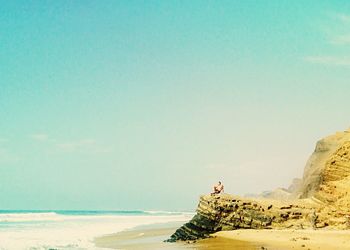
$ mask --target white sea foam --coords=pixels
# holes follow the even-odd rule
[[[25,222],[44,221],[60,221],[64,219],[63,216],[58,214],[54,212],[48,212],[46,213],[4,213],[0,214],[0,222]]]
[[[191,215],[178,213],[174,214],[170,213],[165,215],[161,215],[154,213],[158,215],[115,215],[111,214],[101,215],[64,215],[51,212],[47,213],[16,213],[0,214],[0,250],[47,250],[51,248],[69,250],[88,249],[97,250],[93,242],[94,238],[104,235],[114,233],[138,226],[150,224],[186,221],[190,219]]]

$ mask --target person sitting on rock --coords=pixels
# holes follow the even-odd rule
[[[224,192],[224,186],[221,182],[220,180],[217,185],[214,185],[213,190],[214,188],[214,192],[210,194],[213,194],[211,195],[215,194],[219,194]]]

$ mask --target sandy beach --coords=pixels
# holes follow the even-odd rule
[[[306,249],[312,250],[313,249],[327,250],[332,249],[350,250],[350,231],[330,230],[249,230],[222,231],[213,235],[213,238],[199,240],[193,243],[182,242],[172,243],[161,242],[177,229],[169,227],[158,229],[143,229],[141,228],[101,237],[95,240],[96,246],[113,249],[138,250],[155,250],[159,249],[172,250],[179,250],[183,249],[196,250],[227,250],[231,249],[246,250],[266,249],[275,250]]]
[[[199,240],[193,243],[182,242],[170,243],[164,243],[163,241],[168,238],[177,228],[173,227],[165,227],[167,228],[152,229],[142,228],[138,228],[114,234],[101,237],[95,239],[95,243],[97,247],[108,248],[112,249],[133,250],[180,250],[184,249],[193,250],[226,250],[230,249],[243,250],[253,250],[260,249],[260,246],[254,243],[233,239],[229,237],[220,237],[222,236],[207,239]]]
[[[350,249],[350,231],[348,230],[298,230],[236,230],[234,231],[224,231],[214,234],[217,238],[237,240],[248,242],[255,242],[255,244],[262,246],[268,249],[281,249],[285,250],[294,249],[325,249],[323,250],[336,249],[343,250]]]

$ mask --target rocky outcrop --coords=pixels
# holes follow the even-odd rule
[[[311,202],[297,203],[284,203],[272,200],[253,200],[225,194],[226,195],[209,195],[201,196],[196,215],[191,220],[176,231],[168,241],[172,242],[179,240],[195,240],[199,238],[204,238],[215,232],[223,230],[248,229],[286,228],[304,228],[323,227],[324,225],[318,223],[315,215],[318,205]]]
[[[350,228],[350,182],[350,129],[325,138],[318,142],[314,152],[307,162],[302,180],[295,179],[289,189],[277,189],[272,192],[267,192],[262,195],[263,199],[259,198],[251,199],[228,195],[209,195],[201,196],[196,215],[191,220],[176,231],[168,241],[191,240],[208,237],[212,233],[223,230],[245,229],[296,228],[319,228],[328,227],[340,229]]]

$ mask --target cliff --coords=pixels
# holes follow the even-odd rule
[[[317,143],[315,150],[307,162],[302,180],[295,179],[288,190],[278,189],[271,194],[267,194],[263,197],[270,199],[255,199],[232,196],[227,194],[217,195],[201,195],[196,215],[191,220],[176,231],[168,241],[187,240],[194,240],[207,237],[212,233],[223,230],[248,229],[321,228],[327,227],[341,229],[346,229],[350,227],[350,221],[348,215],[350,215],[350,129],[325,138]]]
[[[316,147],[313,153],[310,157],[306,164],[303,176],[302,182],[299,189],[295,191],[296,198],[308,198],[313,196],[320,191],[320,187],[326,182],[331,180],[335,181],[341,179],[330,177],[344,171],[344,173],[348,171],[347,169],[350,165],[341,166],[339,165],[344,164],[338,151],[340,150],[348,152],[350,151],[345,146],[349,144],[350,138],[350,129],[343,132],[338,132],[335,134],[327,137],[317,142]],[[348,163],[348,159],[344,158],[344,160]],[[346,176],[341,176],[342,178]]]
[[[324,208],[320,216],[324,219],[328,219],[332,222],[332,221],[350,214],[350,133],[350,129],[327,137],[319,141],[314,152],[311,156],[306,165],[301,186],[295,193],[295,197],[303,199],[308,198],[323,204]]]

